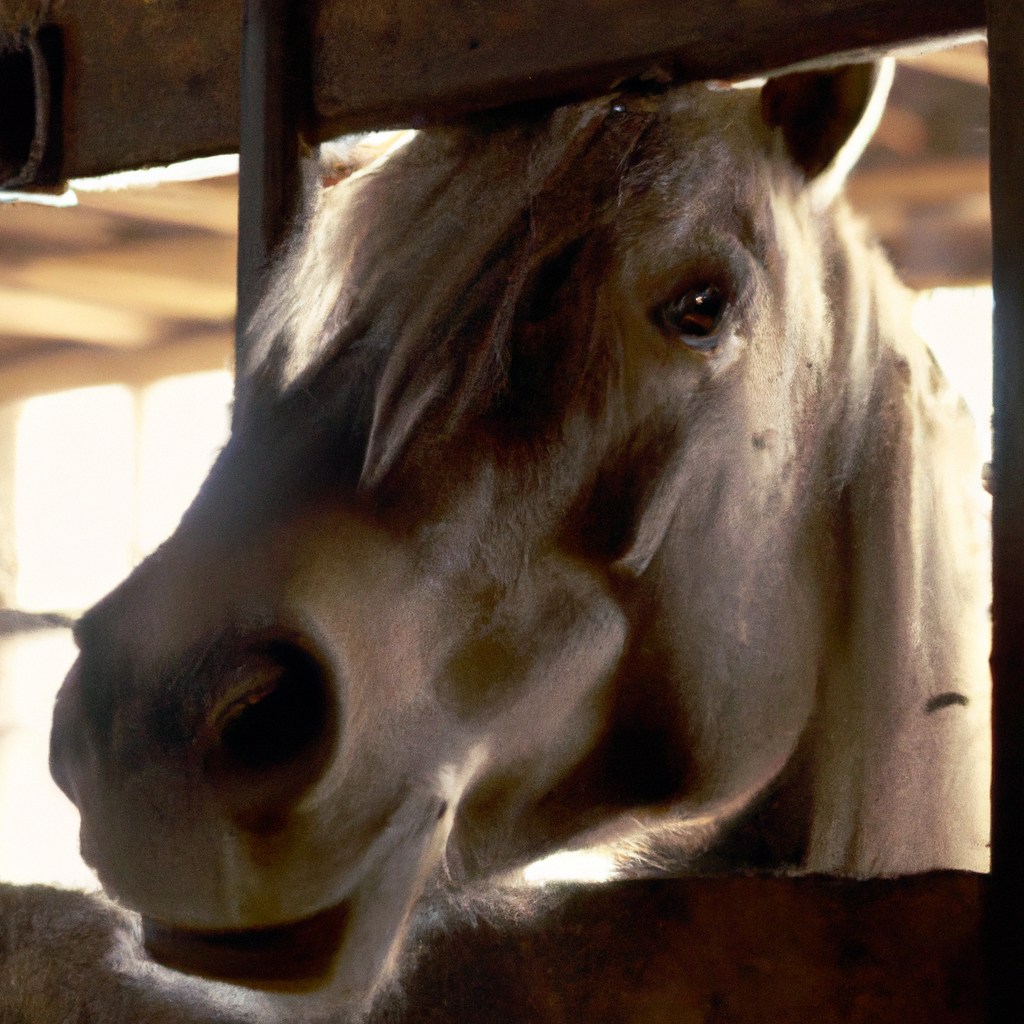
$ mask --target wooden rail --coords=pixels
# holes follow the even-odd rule
[[[989,0],[989,48],[991,95],[991,192],[993,237],[994,337],[993,578],[993,644],[991,660],[993,683],[992,883],[985,935],[992,974],[993,1021],[1011,1023],[1024,1019],[1024,707],[1024,108],[1020,89],[1024,68],[1024,7],[1016,0]]]
[[[309,5],[308,40],[311,50],[308,138],[316,140],[349,130],[422,122],[480,108],[539,98],[600,92],[655,65],[682,80],[751,75],[812,58],[834,60],[837,53],[852,51],[861,58],[893,44],[981,29],[985,22],[984,0],[736,0],[634,0],[627,4],[605,0],[508,0],[498,4],[452,0],[388,0],[360,5],[344,0],[320,0]],[[55,98],[41,180],[51,182],[238,149],[242,0],[181,0],[173,4],[115,0],[23,0],[0,8],[0,86],[4,110],[34,110],[36,84],[21,40],[41,34]],[[25,155],[2,154],[8,177],[16,177],[27,160],[34,132],[22,125],[11,139],[24,139]]]

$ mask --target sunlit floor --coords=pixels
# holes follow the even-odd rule
[[[16,594],[19,607],[26,610],[78,612],[100,597],[173,529],[227,436],[231,382],[228,373],[205,373],[170,379],[135,391],[116,386],[86,389],[32,400],[23,405],[17,439],[15,475],[15,526],[18,567]],[[77,811],[49,779],[47,760],[49,726],[55,694],[76,653],[68,629],[57,629],[0,638],[0,880],[96,887],[95,878],[78,856]],[[950,380],[972,406],[985,459],[991,455],[991,289],[940,289],[922,296],[915,309],[914,325],[932,347]],[[607,878],[608,862],[588,855],[578,860],[560,854],[530,868],[530,881]]]

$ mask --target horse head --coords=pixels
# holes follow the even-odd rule
[[[986,583],[979,468],[968,417],[909,325],[906,294],[835,193],[881,101],[872,68],[776,79],[759,91],[688,87],[616,95],[563,108],[477,116],[461,124],[402,135],[335,186],[318,189],[251,325],[232,436],[176,533],[77,624],[80,655],[57,701],[52,742],[52,773],[82,812],[82,852],[110,893],[144,915],[155,955],[191,969],[294,986],[329,979],[338,998],[366,1000],[390,970],[423,887],[495,879],[559,848],[605,846],[631,871],[753,867],[867,873],[985,865]],[[282,969],[259,954],[261,940],[305,951]]]

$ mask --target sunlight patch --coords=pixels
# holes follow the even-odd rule
[[[15,461],[15,543],[17,563],[16,601],[20,610],[78,612],[98,600],[174,530],[229,435],[232,375],[224,370],[174,376],[137,389],[116,385],[80,389],[32,398],[23,404],[18,422]]]
[[[991,420],[992,416],[992,326],[993,294],[991,286],[969,288],[943,287],[921,292],[914,302],[911,319],[913,328],[925,340],[954,390],[963,396],[974,418],[982,458],[987,462],[992,456]]]
[[[611,853],[594,850],[583,850],[579,851],[561,851],[530,864],[523,871],[523,877],[527,884],[540,885],[552,882],[606,882],[617,876],[617,866],[615,858]]]

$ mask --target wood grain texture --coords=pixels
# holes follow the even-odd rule
[[[62,29],[65,54],[65,76],[63,114],[63,177],[80,177],[237,150],[241,0],[178,0],[174,3],[140,3],[135,0],[57,0],[51,5],[50,20]]]
[[[884,880],[748,877],[633,881],[594,886],[561,885],[530,893],[510,893],[459,909],[444,901],[422,908],[392,985],[363,1024],[509,1024],[576,1024],[579,1020],[619,1024],[826,1024],[979,1024],[986,1020],[985,980],[977,936],[986,877],[957,871]],[[133,930],[128,914],[101,898],[47,888],[0,886],[0,1019],[35,1024],[74,1019],[119,1024],[143,1020],[180,1024],[239,1024],[262,1019],[239,1000],[234,1012],[191,998],[183,1005],[175,989],[142,985],[124,974],[132,948],[122,937]],[[349,1020],[328,1014],[308,1017],[336,1024]]]
[[[498,5],[476,0],[387,0],[372,4],[319,0],[312,23],[312,97],[316,105],[307,126],[310,139],[322,139],[344,132],[448,118],[472,110],[547,97],[593,95],[656,65],[681,81],[751,75],[842,52],[859,51],[859,59],[893,44],[983,28],[986,19],[983,0],[757,0],[726,0],[716,5],[689,0],[580,0],[510,0]],[[238,150],[242,0],[177,0],[173,3],[142,3],[137,0],[53,0],[47,21],[58,28],[63,50],[63,99],[57,119],[61,157],[48,165],[49,181]]]
[[[313,84],[321,138],[345,129],[426,122],[470,110],[553,96],[575,96],[606,91],[620,80],[643,74],[654,66],[679,81],[752,76],[843,51],[865,50],[984,27],[985,15],[983,3],[915,0],[894,4],[877,0],[728,0],[716,4],[655,0],[627,4],[606,0],[569,4],[561,0],[522,0],[496,5],[474,0],[445,0],[439,3],[387,0],[373,4],[322,3],[315,18]]]

